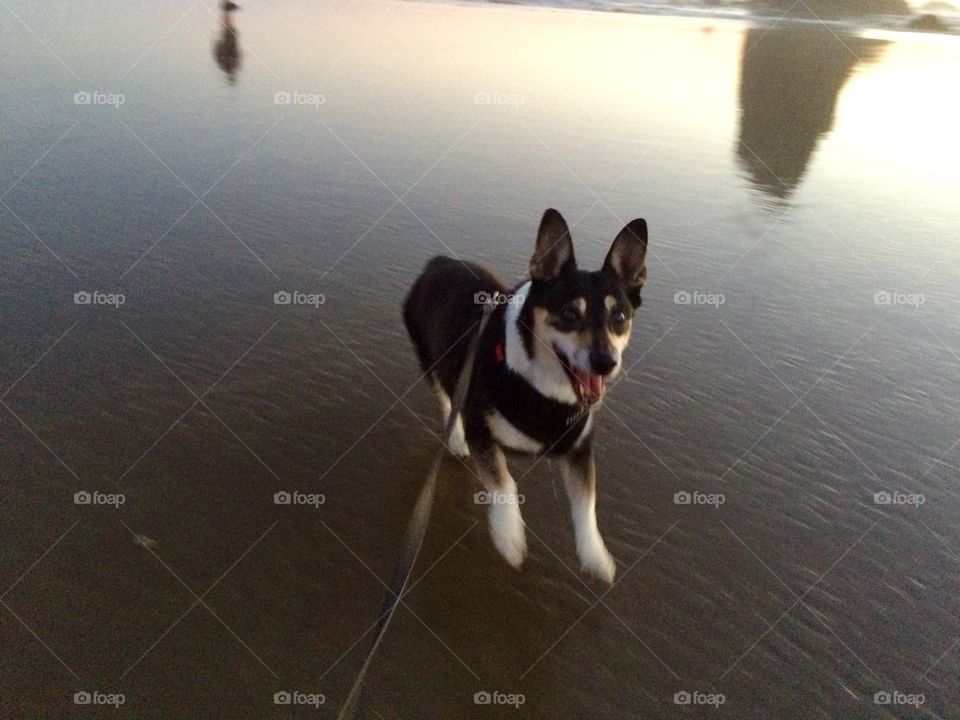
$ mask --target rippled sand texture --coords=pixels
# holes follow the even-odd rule
[[[323,693],[327,702],[309,716],[334,718],[364,657],[416,492],[437,447],[440,423],[400,323],[399,301],[427,259],[440,252],[488,264],[510,279],[523,276],[543,208],[558,207],[570,221],[580,264],[596,268],[624,220],[643,215],[650,225],[649,277],[623,377],[610,391],[598,433],[599,523],[620,567],[610,591],[579,573],[558,468],[549,461],[517,463],[531,554],[522,572],[512,571],[492,550],[470,470],[448,461],[422,560],[367,680],[364,718],[748,718],[888,718],[908,716],[914,707],[874,704],[875,692],[923,693],[930,717],[954,718],[958,709],[960,343],[957,46],[950,40],[891,34],[850,37],[821,28],[754,28],[735,22],[510,7],[401,3],[247,3],[228,17],[199,3],[44,5],[10,0],[0,10],[0,393],[0,717],[61,718],[78,711],[77,691],[125,694],[116,717],[290,717],[274,692]],[[520,708],[474,705],[480,691],[524,694]],[[674,703],[677,692],[723,693],[720,709]],[[74,504],[80,491],[124,495],[121,507]],[[274,504],[281,491],[324,495],[321,507]],[[74,304],[82,292],[123,295],[123,304]],[[324,297],[311,304],[275,304],[278,291]],[[679,504],[683,492],[723,497],[723,505]],[[924,499],[923,505],[878,502],[875,493]]]

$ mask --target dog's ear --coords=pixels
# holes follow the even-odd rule
[[[635,295],[637,299],[635,305],[639,305],[639,292],[646,279],[645,257],[647,248],[647,224],[641,217],[633,220],[624,227],[616,237],[608,253],[604,263],[603,269],[616,275],[627,287],[632,299]]]
[[[562,273],[574,269],[576,265],[569,229],[562,215],[556,210],[551,208],[545,211],[539,227],[534,254],[531,258],[529,267],[531,278],[535,280],[547,281],[557,277]]]

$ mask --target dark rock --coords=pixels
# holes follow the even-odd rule
[[[925,14],[911,20],[907,26],[910,29],[931,32],[949,32],[949,27],[935,15],[931,14]]]
[[[788,0],[754,0],[755,7],[779,13],[787,12],[788,17],[801,17],[810,19],[825,18],[862,17],[876,15],[910,15],[911,6],[904,0],[805,0],[799,3]]]

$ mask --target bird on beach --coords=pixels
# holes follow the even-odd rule
[[[229,0],[224,0],[221,7],[224,12],[231,12],[240,9],[240,6],[234,3]]]

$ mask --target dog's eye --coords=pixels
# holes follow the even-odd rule
[[[574,324],[580,320],[580,312],[576,307],[568,306],[561,311],[560,318],[563,323],[569,325]]]
[[[618,324],[623,324],[626,320],[626,316],[624,312],[621,308],[615,308],[611,313],[611,319],[613,323]]]

